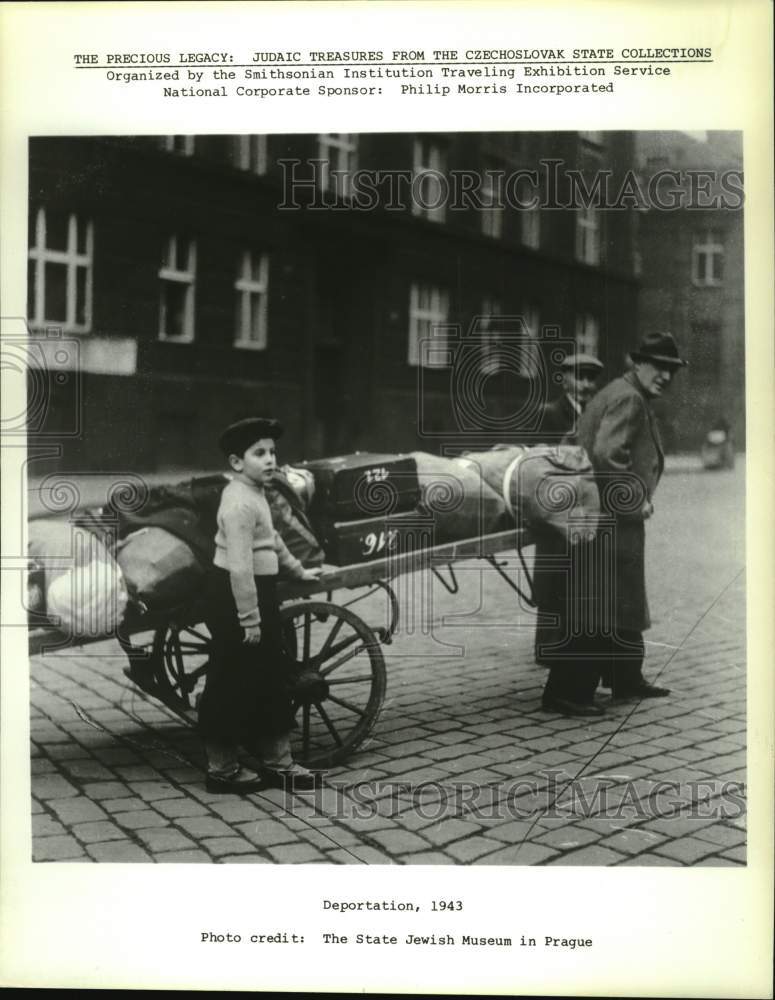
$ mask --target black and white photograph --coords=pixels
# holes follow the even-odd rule
[[[742,140],[739,132],[565,131],[35,137],[29,143],[28,396],[30,715],[33,858],[36,862],[397,865],[745,866],[746,856],[745,346]]]
[[[773,344],[772,5],[763,0],[675,0],[667,6],[632,0],[416,0],[32,4],[10,0],[0,14],[0,380],[0,521],[0,985],[15,988],[207,990],[349,995],[772,997],[773,771]]]

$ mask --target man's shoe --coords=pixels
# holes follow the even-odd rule
[[[295,762],[289,766],[282,768],[262,767],[260,772],[265,784],[295,792],[308,791],[314,790],[322,782],[322,775],[318,772],[312,772]]]
[[[578,717],[599,717],[605,714],[605,710],[600,706],[593,703],[582,703],[560,698],[545,698],[542,699],[542,710],[549,712],[557,712],[565,716]]]
[[[617,701],[629,700],[647,698],[660,698],[670,696],[671,690],[667,688],[658,686],[644,680],[633,687],[629,687],[622,689],[616,688],[612,689],[612,700]]]
[[[206,787],[208,791],[213,793],[236,794],[241,795],[261,790],[265,787],[265,783],[261,775],[244,767],[240,768],[230,776],[222,776],[212,773],[208,773],[206,779]]]

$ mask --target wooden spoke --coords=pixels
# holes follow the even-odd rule
[[[362,717],[365,717],[366,712],[356,706],[349,701],[329,694],[329,700],[337,704]]]
[[[329,686],[346,684],[363,683],[372,683],[373,679],[372,674],[353,677],[344,677],[334,678],[327,681]]]
[[[344,624],[344,619],[338,618],[333,626],[320,650],[316,655],[315,660],[322,663],[327,657],[332,644],[334,640]]]
[[[319,672],[321,676],[326,677],[331,673],[366,649],[367,649],[366,645],[353,650],[352,650],[333,663],[320,669]]]
[[[317,710],[324,722],[335,743],[338,747],[342,747],[344,745],[342,740],[327,713],[320,702],[316,702],[315,706]]]

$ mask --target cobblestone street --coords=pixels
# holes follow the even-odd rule
[[[534,614],[516,607],[515,595],[484,562],[459,564],[460,593],[453,595],[434,584],[431,635],[421,633],[418,588],[414,589],[414,635],[402,630],[385,650],[388,678],[386,701],[372,735],[345,765],[331,770],[321,791],[301,796],[270,789],[244,798],[211,794],[204,790],[202,752],[196,736],[175,715],[130,685],[121,672],[126,661],[114,642],[34,657],[31,665],[33,852],[36,861],[528,865],[745,865],[745,816],[741,801],[745,776],[746,707],[744,535],[744,473],[742,456],[733,472],[670,471],[659,486],[656,514],[647,527],[647,562],[653,627],[647,634],[646,676],[673,689],[671,698],[612,706],[601,720],[564,718],[541,711],[540,699],[545,673],[533,663]],[[412,591],[398,584],[406,626]],[[380,614],[376,606],[354,609],[368,621]]]

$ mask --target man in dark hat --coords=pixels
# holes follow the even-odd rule
[[[601,502],[602,519],[596,547],[600,557],[593,579],[586,581],[594,591],[590,605],[594,618],[595,648],[590,650],[590,661],[599,656],[603,686],[611,687],[613,699],[668,696],[669,690],[650,683],[641,675],[644,656],[643,633],[650,625],[645,579],[645,522],[653,513],[653,496],[664,467],[664,456],[652,404],[669,386],[676,372],[686,365],[671,334],[655,333],[647,335],[631,355],[632,369],[611,382],[592,398],[579,421],[576,441],[586,449],[595,471]],[[591,704],[595,688],[581,693]]]
[[[541,432],[544,439],[551,442],[559,441],[567,435],[573,437],[577,421],[596,389],[596,384],[604,365],[592,354],[578,353],[566,357],[561,364],[563,394],[553,401],[544,405],[541,418]]]
[[[566,715],[588,716],[601,714],[601,710],[588,703],[587,691],[596,689],[599,671],[586,663],[579,651],[579,639],[568,635],[574,595],[566,541],[550,529],[537,529],[532,589],[538,615],[535,636],[535,659],[538,664],[549,668],[549,676],[543,697],[543,707],[548,711],[558,711]],[[594,393],[604,364],[591,354],[580,353],[567,356],[561,364],[563,394],[554,401],[544,406],[541,423],[542,440],[551,443],[574,443],[577,423]]]

